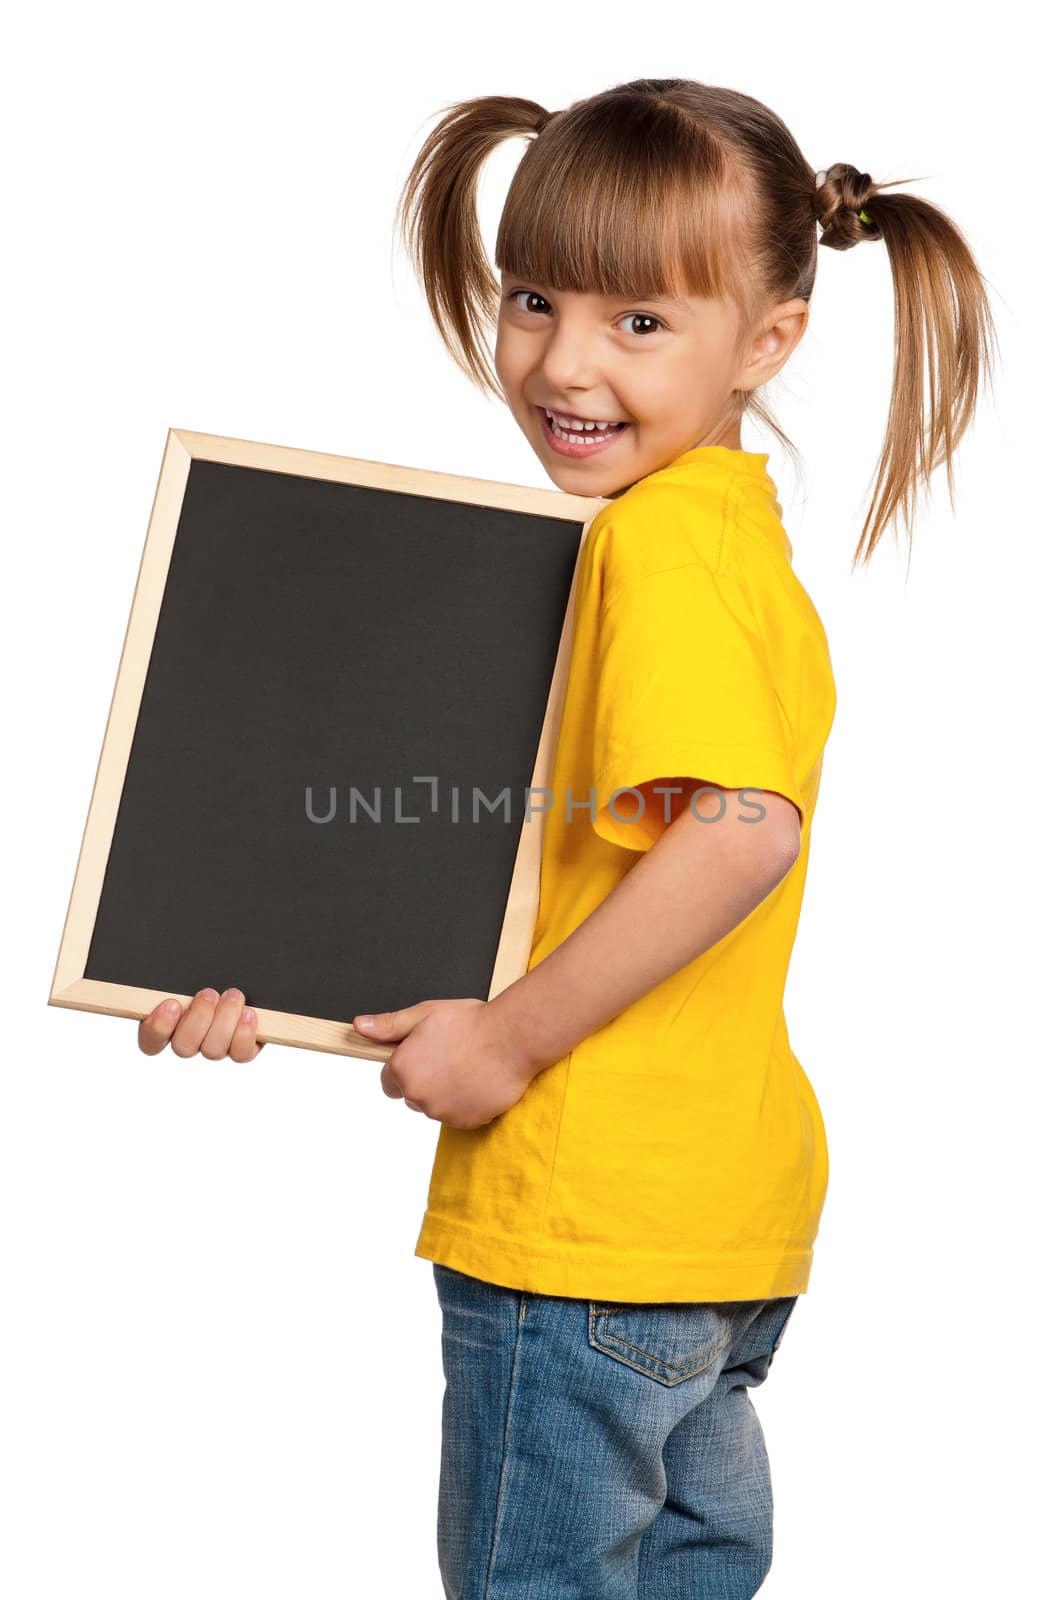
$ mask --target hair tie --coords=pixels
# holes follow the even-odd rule
[[[828,174],[826,170],[816,172],[815,185],[817,189],[821,187],[826,180]],[[859,220],[865,224],[871,225],[873,220],[865,209],[861,209],[858,214]]]

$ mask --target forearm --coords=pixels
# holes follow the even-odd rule
[[[532,1076],[568,1053],[578,1042],[727,935],[772,891],[791,868],[794,858],[776,829],[736,821],[707,826],[686,810],[674,821],[590,916],[544,960],[490,1002],[500,1024],[514,1031],[524,1049]]]

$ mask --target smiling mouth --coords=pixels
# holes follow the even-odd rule
[[[608,428],[588,427],[580,431],[563,430],[555,424],[545,407],[536,406],[545,437],[557,452],[571,458],[593,455],[599,453],[610,445],[629,425],[625,422],[610,424]]]

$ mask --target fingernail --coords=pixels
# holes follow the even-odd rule
[[[357,1016],[355,1022],[355,1026],[361,1030],[371,1030],[375,1025],[375,1018],[371,1015]]]
[[[246,1024],[251,1024],[254,1020],[254,1011],[251,1009],[244,1009],[241,1021]]]
[[[212,1002],[216,1002],[219,997],[217,991],[210,987],[200,990],[200,997],[204,998]]]
[[[162,1013],[167,1016],[175,1016],[180,1010],[179,1002],[172,1000],[165,1003],[162,1008]]]

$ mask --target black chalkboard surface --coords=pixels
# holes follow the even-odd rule
[[[541,836],[571,645],[573,580],[584,533],[607,501],[173,429],[169,430],[49,1003],[140,1019],[170,993],[188,1001],[205,984],[238,986],[258,1014],[258,1039],[381,1060],[395,1047],[364,1041],[352,1028],[353,1015],[447,997],[491,998],[526,970],[537,907]]]

